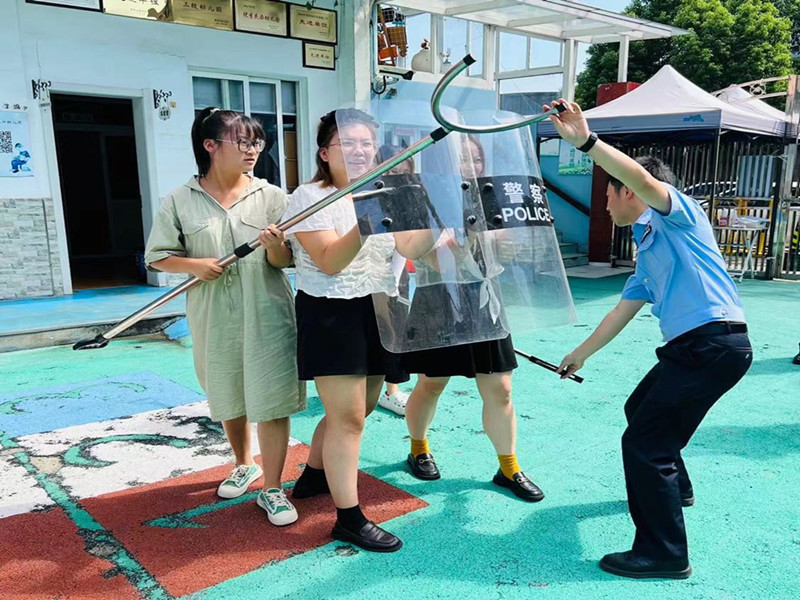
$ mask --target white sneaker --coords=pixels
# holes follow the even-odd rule
[[[239,465],[235,466],[230,475],[223,481],[220,484],[217,491],[217,495],[222,498],[229,499],[236,498],[244,494],[251,483],[252,483],[262,476],[262,469],[257,463],[250,465]]]
[[[280,526],[290,525],[298,520],[298,514],[295,508],[288,499],[282,489],[272,488],[265,491],[260,491],[256,499],[257,505],[266,511],[269,520],[273,525]]]
[[[400,416],[405,416],[406,410],[406,405],[409,399],[409,395],[399,390],[398,391],[390,395],[384,392],[380,397],[378,401],[378,405],[385,409],[395,413]]]

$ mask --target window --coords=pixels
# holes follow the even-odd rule
[[[405,24],[408,43],[408,52],[405,61],[400,60],[399,65],[410,67],[412,58],[422,50],[423,41],[427,40],[430,47],[438,48],[438,56],[432,58],[437,64],[430,67],[431,72],[444,72],[470,52],[476,58],[476,62],[468,68],[467,76],[484,78],[484,42],[485,28],[484,24],[453,17],[434,15],[428,13],[403,10],[404,13],[412,13],[406,15]],[[433,44],[434,40],[439,43]]]
[[[563,43],[559,41],[548,40],[529,36],[505,32],[501,32],[499,37],[498,72],[519,71],[551,67],[555,69],[562,67],[562,59]]]
[[[441,48],[442,52],[442,70],[445,71],[469,52],[468,35],[468,22],[464,20],[450,17],[443,17],[443,43]]]
[[[476,58],[476,62],[469,68],[468,72],[469,76],[478,77],[483,77],[484,71],[484,49],[485,27],[483,23],[470,22],[469,37],[468,43],[470,53]]]
[[[406,23],[408,46],[406,61],[405,65],[411,67],[411,61],[416,54],[422,51],[423,43],[427,40],[428,43],[432,40],[431,31],[432,22],[430,13],[421,13],[419,14],[407,16]]]
[[[265,131],[266,145],[253,171],[254,176],[265,179],[291,193],[299,184],[299,175],[297,145],[297,84],[293,82],[260,79],[244,77],[230,78],[219,78],[200,75],[193,77],[194,106],[196,114],[208,106],[214,106],[247,114],[260,122]]]
[[[528,68],[533,69],[547,67],[556,67],[562,65],[562,56],[563,42],[555,41],[529,37],[528,58]]]
[[[562,95],[563,81],[563,74],[544,75],[512,78],[500,80],[498,88],[500,108],[525,115],[539,114],[542,105],[557,99]]]

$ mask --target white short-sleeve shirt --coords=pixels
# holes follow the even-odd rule
[[[318,231],[335,231],[339,236],[343,236],[358,224],[353,203],[349,196],[338,200],[286,231],[292,247],[296,269],[296,287],[311,296],[344,299],[362,297],[375,293],[398,294],[392,269],[392,262],[394,254],[394,241],[392,235],[378,235],[367,238],[361,249],[351,263],[336,275],[329,275],[320,270],[296,238],[295,233]],[[335,187],[318,182],[301,185],[292,194],[283,220],[292,217],[336,191]]]

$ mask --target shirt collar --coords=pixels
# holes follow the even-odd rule
[[[653,209],[649,208],[643,212],[634,224],[641,225],[645,225],[649,224],[652,216],[652,210]]]
[[[267,187],[268,183],[265,180],[250,176],[251,181],[245,189],[244,189],[236,203],[229,208],[231,208],[255,192],[263,188]],[[213,200],[205,191],[200,184],[198,176],[194,176],[189,179],[185,185],[191,189],[195,190],[202,193],[210,199]]]
[[[644,213],[642,213],[632,227],[632,231],[634,240],[637,245],[638,246],[643,243],[646,238],[650,233],[652,227],[651,223],[652,209],[648,208]]]

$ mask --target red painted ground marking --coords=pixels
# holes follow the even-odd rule
[[[262,565],[308,551],[332,541],[329,535],[334,523],[335,512],[330,495],[296,501],[300,516],[299,522],[287,527],[277,528],[268,523],[265,513],[252,501],[203,515],[193,520],[207,528],[168,528],[144,526],[146,521],[217,502],[216,487],[229,473],[231,467],[225,466],[167,480],[154,484],[83,500],[82,505],[125,546],[171,595],[182,596],[244,574]],[[427,506],[423,501],[364,473],[359,473],[360,502],[367,516],[378,523]],[[303,444],[289,448],[284,480],[295,480],[300,474],[299,464],[305,463],[309,448]]]
[[[124,600],[141,598],[135,589],[121,574],[106,578],[102,576],[114,566],[85,552],[84,540],[78,535],[76,526],[59,507],[46,512],[19,514],[0,520],[0,600],[52,600],[56,598],[64,600]]]

